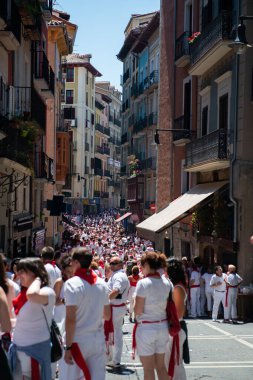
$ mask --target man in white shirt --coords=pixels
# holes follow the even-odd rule
[[[191,306],[191,317],[194,318],[201,315],[200,306],[200,274],[198,269],[196,265],[193,265],[190,280],[190,286]]]
[[[80,247],[74,250],[72,254],[72,266],[75,276],[68,280],[65,284],[66,324],[66,340],[64,362],[60,364],[60,373],[59,380],[73,380],[86,378],[90,378],[96,380],[105,380],[105,343],[103,323],[103,319],[109,320],[111,315],[108,294],[108,289],[106,283],[100,278],[89,268],[92,260],[92,254],[85,248]]]
[[[219,305],[220,305],[221,301],[222,303],[225,311],[225,299],[226,285],[225,280],[226,276],[222,271],[222,270],[221,266],[216,266],[215,270],[215,274],[212,277],[210,282],[210,286],[214,289],[214,300],[212,314],[212,319],[213,321],[217,321]]]
[[[109,366],[116,368],[120,366],[123,344],[123,336],[122,331],[123,319],[126,312],[126,305],[129,287],[130,287],[128,279],[126,273],[122,270],[123,263],[119,256],[113,256],[110,260],[110,266],[112,274],[107,284],[110,292],[109,295],[110,303],[112,307],[112,318],[114,330],[114,342],[113,351],[112,362],[108,363]]]
[[[61,272],[59,268],[57,266],[54,260],[54,250],[52,247],[48,246],[47,246],[43,248],[41,252],[41,257],[49,277],[49,285],[52,289],[53,288],[56,280],[60,277],[61,277]]]

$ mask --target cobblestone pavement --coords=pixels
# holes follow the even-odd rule
[[[191,359],[191,364],[186,366],[187,380],[253,380],[253,323],[233,325],[213,322],[209,319],[187,320],[188,326],[190,351]],[[131,357],[132,347],[132,332],[133,324],[130,324],[126,316],[123,328],[124,342],[122,360],[122,367],[114,371],[108,368],[106,376],[106,380],[143,380],[143,371],[138,357],[133,361]]]

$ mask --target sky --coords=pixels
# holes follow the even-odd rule
[[[116,56],[119,52],[124,42],[124,31],[130,19],[132,14],[143,14],[159,10],[160,6],[160,0],[55,0],[54,8],[65,11],[70,14],[70,21],[78,25],[78,29],[74,49],[74,53],[85,54],[92,54],[92,58],[91,63],[104,75],[98,80],[108,81],[121,91],[120,80],[120,75],[122,74],[123,66],[122,62],[118,60]]]

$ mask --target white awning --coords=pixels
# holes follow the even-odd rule
[[[146,239],[153,241],[155,240],[155,234],[158,233],[182,219],[191,212],[198,207],[195,207],[222,187],[227,184],[226,180],[221,182],[216,182],[201,184],[197,185],[181,196],[173,201],[164,209],[158,213],[154,214],[136,226],[138,235]]]
[[[123,220],[133,214],[130,212],[128,212],[126,213],[114,221],[117,223]]]

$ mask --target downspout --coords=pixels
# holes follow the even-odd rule
[[[233,243],[237,243],[237,226],[238,206],[237,201],[234,196],[233,186],[234,182],[234,166],[236,161],[237,139],[238,116],[238,98],[239,88],[238,84],[239,78],[239,68],[240,58],[238,54],[236,54],[236,60],[235,81],[235,97],[234,118],[235,122],[233,134],[233,153],[230,166],[230,176],[229,197],[230,199],[233,204],[234,208],[234,213],[233,234]]]

